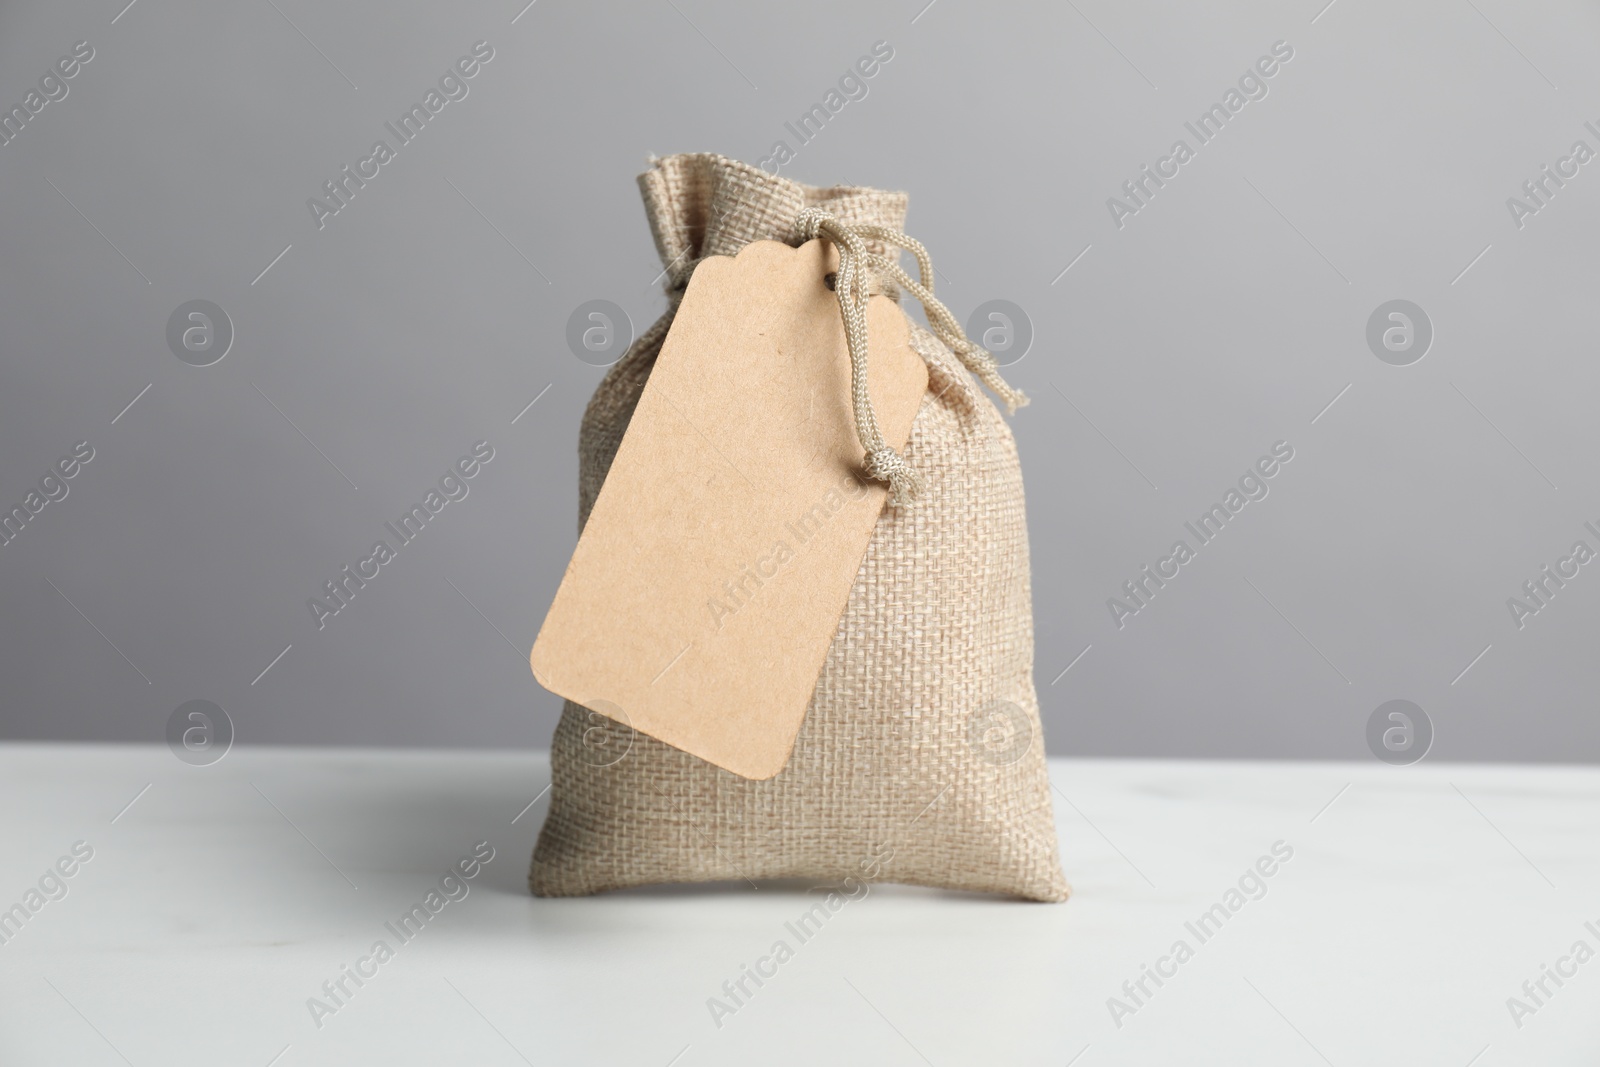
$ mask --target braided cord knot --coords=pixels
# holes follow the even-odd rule
[[[852,400],[857,433],[865,452],[863,466],[869,478],[888,484],[892,506],[909,506],[924,489],[923,479],[882,436],[869,398],[867,378],[868,350],[866,310],[873,280],[880,276],[911,292],[924,305],[931,330],[979,380],[1005,404],[1009,415],[1028,403],[1027,396],[1004,381],[993,354],[969,340],[952,314],[933,294],[934,274],[930,256],[922,244],[904,233],[881,226],[847,224],[823,209],[809,206],[797,214],[795,226],[804,240],[825,239],[834,244],[840,260],[834,286],[841,312],[852,369]],[[911,252],[918,262],[920,281],[913,281],[892,257],[872,253],[866,243],[869,239]]]

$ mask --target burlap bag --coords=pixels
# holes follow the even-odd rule
[[[1066,899],[1032,674],[1033,631],[1022,478],[1012,433],[980,385],[934,335],[913,323],[912,344],[929,365],[929,387],[903,455],[925,482],[914,507],[886,507],[873,532],[788,765],[770,781],[747,780],[642,734],[609,733],[588,710],[568,701],[552,742],[550,808],[531,861],[530,888],[540,896],[578,895],[654,883],[802,878],[818,882],[876,879],[1053,901]],[[660,158],[639,180],[673,305],[608,372],[588,405],[580,435],[580,529],[597,497],[693,268],[704,255],[730,255],[758,238],[800,244],[794,221],[802,208],[820,205],[844,222],[903,228],[908,198],[901,192],[803,186],[720,156],[701,154]]]

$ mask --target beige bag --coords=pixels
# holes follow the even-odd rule
[[[903,455],[924,485],[913,507],[886,506],[874,529],[788,765],[771,780],[748,780],[568,702],[553,738],[551,806],[533,856],[529,886],[540,896],[578,895],[653,883],[785,878],[882,880],[1058,901],[1069,894],[1059,860],[1032,669],[1033,638],[1028,547],[1020,466],[1010,430],[976,380],[934,335],[913,323],[911,343],[928,364],[928,389]],[[732,255],[752,240],[773,239],[799,245],[796,220],[803,208],[821,207],[845,224],[904,228],[906,195],[861,188],[810,188],[714,154],[660,158],[639,180],[673,304],[604,377],[587,409],[580,434],[580,527],[587,520],[694,267],[706,255]]]

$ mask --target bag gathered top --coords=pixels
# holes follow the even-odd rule
[[[539,896],[570,896],[658,883],[800,879],[836,885],[849,878],[996,893],[1040,901],[1066,900],[1035,688],[1029,554],[1020,466],[1013,436],[981,382],[1012,412],[1027,400],[1003,381],[992,355],[971,341],[933,293],[933,270],[926,248],[903,233],[907,195],[865,188],[805,186],[716,154],[659,158],[638,180],[666,280],[669,308],[607,372],[585,411],[579,439],[579,527],[586,525],[695,269],[710,256],[734,256],[754,241],[777,241],[795,247],[820,237],[835,247],[839,268],[831,275],[850,359],[850,411],[861,448],[862,475],[889,488],[786,764],[770,779],[745,778],[640,732],[619,758],[596,758],[596,711],[568,700],[552,740],[550,808],[531,861],[530,888]],[[864,313],[869,293],[910,294],[924,304],[930,329],[908,322],[911,349],[927,364],[927,385],[903,450],[884,441],[866,384],[871,345]],[[915,280],[895,262],[902,248],[918,261]]]

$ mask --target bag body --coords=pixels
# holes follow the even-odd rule
[[[1029,555],[1020,464],[1011,430],[977,381],[933,334],[913,323],[910,343],[928,364],[928,387],[903,455],[925,484],[914,507],[885,507],[874,529],[787,766],[772,780],[748,780],[639,733],[617,757],[618,731],[607,731],[589,710],[568,701],[552,741],[550,809],[533,855],[529,885],[537,896],[567,896],[656,883],[797,878],[836,884],[850,878],[999,893],[1041,901],[1065,900],[1069,890],[1061,870],[1035,689]],[[673,305],[608,372],[588,405],[580,431],[579,528],[588,518],[695,265],[707,255],[732,255],[754,239],[801,243],[794,221],[804,207],[822,207],[845,223],[903,229],[906,194],[851,187],[811,188],[720,156],[695,153],[658,159],[639,180]]]

